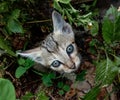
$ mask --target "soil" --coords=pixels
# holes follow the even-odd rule
[[[59,78],[58,80],[54,80],[53,83],[54,85],[49,88],[46,88],[42,83],[41,76],[40,76],[32,71],[34,70],[31,68],[19,79],[15,78],[15,71],[18,66],[17,62],[17,58],[13,58],[9,56],[5,55],[4,55],[0,57],[0,63],[4,63],[4,65],[5,66],[7,66],[6,70],[3,73],[5,78],[7,78],[10,80],[11,80],[15,87],[16,95],[17,98],[21,98],[23,96],[28,92],[32,92],[30,93],[35,94],[39,91],[40,87],[44,90],[45,88],[45,92],[48,97],[49,95],[50,100],[78,100],[78,97],[84,95],[85,93],[83,90],[82,91],[80,86],[78,86],[75,90],[73,82],[65,78]],[[44,39],[52,30],[51,12],[53,11],[53,2],[49,0],[45,0],[44,2],[40,0],[39,4],[33,5],[31,7],[27,7],[26,10],[30,15],[28,16],[31,16],[31,20],[24,24],[24,27],[28,28],[26,27],[30,26],[31,27],[29,32],[28,33],[27,31],[25,36],[18,35],[14,35],[10,37],[11,41],[13,39],[12,43],[12,47],[13,47],[15,51],[18,50],[23,49],[26,42],[27,44],[26,48],[29,49],[38,46],[40,41]],[[81,68],[75,73],[79,73],[83,70],[88,70],[88,72],[86,76],[87,81],[89,81],[89,83],[85,83],[87,87],[87,89],[92,87],[93,85],[94,87],[94,75],[95,67],[92,63],[92,61],[96,59],[96,58],[97,57],[90,53],[89,48],[89,43],[92,39],[92,36],[89,35],[88,32],[83,29],[79,29],[79,27],[75,27],[76,33],[75,31],[76,37],[76,42],[78,46],[79,52],[81,53],[83,61],[81,65]],[[112,4],[116,6],[116,7],[120,6],[120,1],[118,0],[103,0],[106,1],[106,5],[100,0],[98,0],[97,5],[98,8],[100,12],[100,18],[102,19],[107,8]],[[67,84],[71,86],[71,87],[70,91],[65,94],[66,95],[61,96],[58,94],[58,90],[56,86],[56,85],[58,81],[63,81]],[[102,89],[101,92],[98,97],[98,100],[103,100],[102,97],[104,97],[104,93],[106,93],[106,89]],[[76,8],[80,4],[82,3],[78,0],[73,0],[72,3],[72,5]],[[93,1],[92,0],[88,0],[84,2],[87,4],[92,4]],[[119,100],[120,96],[119,97],[120,94],[118,93],[119,98],[118,99],[114,98],[110,100]],[[35,21],[31,21],[33,20],[32,18],[39,20],[39,22]],[[34,96],[33,98],[29,100],[36,100]],[[6,57],[7,62],[6,60],[5,64],[4,61]],[[88,84],[90,84],[91,87],[88,86]],[[79,85],[82,85],[81,82]],[[80,41],[78,41],[78,37]],[[59,76],[58,72],[57,75],[58,76]],[[83,88],[85,86],[81,87]]]

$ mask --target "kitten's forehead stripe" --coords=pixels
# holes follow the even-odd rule
[[[58,45],[57,40],[56,42],[53,36],[53,35],[52,33],[51,37],[54,42],[55,42],[57,47],[58,47]]]
[[[42,42],[41,46],[43,47],[50,53],[54,52],[58,50],[58,44],[54,39],[52,34],[48,35],[46,39]]]

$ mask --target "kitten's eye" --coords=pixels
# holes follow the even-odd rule
[[[73,52],[74,48],[72,44],[71,44],[67,47],[66,51],[69,55],[70,54]]]
[[[59,67],[61,63],[59,62],[61,61],[56,60],[54,61],[53,61],[51,65],[54,67]]]

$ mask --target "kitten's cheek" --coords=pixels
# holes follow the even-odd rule
[[[77,56],[77,58],[76,56],[74,60],[76,67],[76,71],[79,67],[81,62],[81,57]]]

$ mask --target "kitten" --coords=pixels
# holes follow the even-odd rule
[[[62,18],[62,17],[58,12],[54,11],[53,11],[52,15],[53,25],[54,30],[52,34],[51,32],[41,43],[40,46],[34,49],[29,50],[19,53],[18,54],[24,57],[27,57],[38,63],[39,63],[44,66],[48,68],[50,68],[61,73],[61,72],[70,73],[76,71],[80,65],[81,61],[80,55],[78,53],[77,48],[75,42],[74,34],[70,25],[71,24],[66,23]]]

